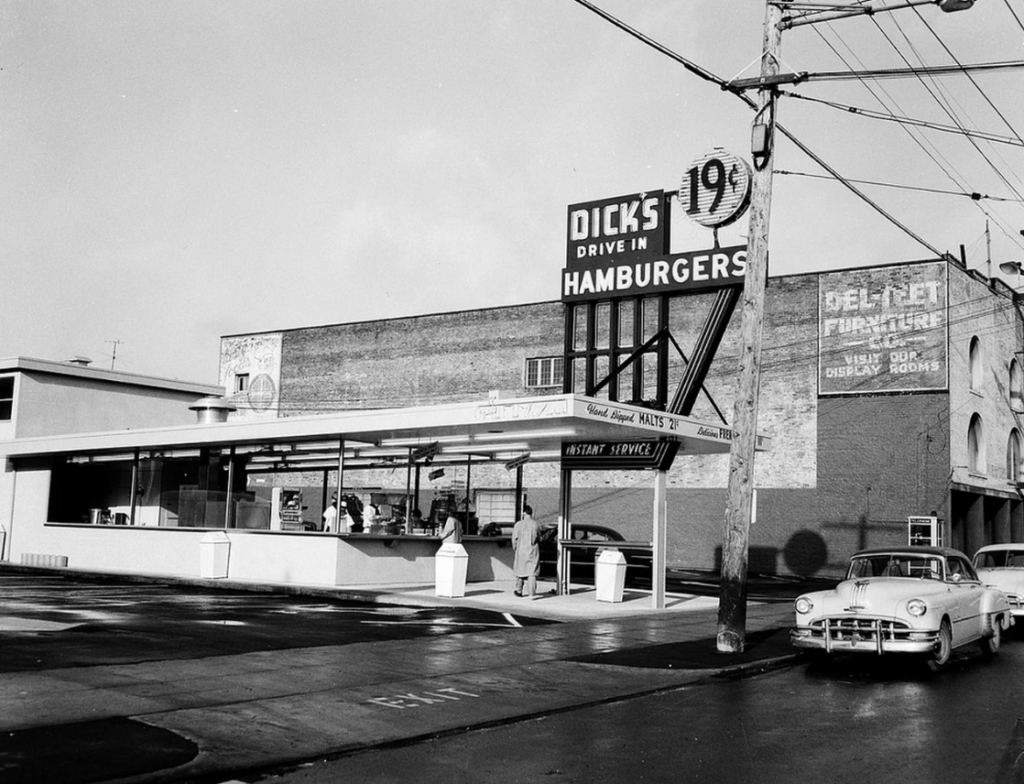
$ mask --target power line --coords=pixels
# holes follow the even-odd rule
[[[616,27],[678,62],[704,80],[716,84],[723,89],[736,95],[753,110],[757,110],[756,102],[730,86],[726,80],[697,65],[614,17],[586,0],[575,0],[577,3],[603,18]],[[776,129],[825,170],[878,213],[921,245],[937,256],[943,255],[940,251],[909,228],[856,188],[780,123],[775,122]]]
[[[976,150],[995,172],[997,176],[1007,187],[1010,191],[1020,196],[1019,192],[992,163],[979,146],[966,132],[967,130],[946,102],[939,97],[923,78],[918,78],[922,85],[937,104],[955,124]],[[938,150],[930,141],[928,143],[956,174],[956,179],[951,175],[949,170],[940,164],[934,155],[925,150],[926,154],[931,158],[958,187],[966,191],[975,190],[966,186],[966,180]],[[1005,225],[1000,217],[993,214],[980,203],[976,202],[979,209],[986,217],[992,219],[1009,239],[1020,246],[1020,239]],[[909,66],[910,62],[876,19],[871,18],[878,31],[904,62]],[[897,19],[893,18],[891,20],[920,61],[922,59]],[[919,140],[905,125],[904,130],[923,148],[924,137]],[[936,84],[935,89],[941,91],[941,86]]]
[[[933,122],[906,117],[843,104],[836,102],[804,95],[789,91],[780,91],[781,94],[789,98],[820,104],[853,114],[879,120],[896,122],[902,124],[916,126],[938,131],[979,138],[992,142],[1024,147],[1024,142],[1019,139],[992,133],[953,126],[944,125]]]
[[[1024,23],[1013,8],[1008,0],[1003,0],[1003,1],[1010,13],[1016,21],[1018,26],[1024,31]]]
[[[1007,197],[995,197],[974,192],[956,191],[931,188],[857,179],[850,179],[850,181],[859,184],[893,188],[928,193],[966,197],[976,201],[983,200],[1023,203],[1021,199],[1014,199]],[[825,175],[807,173],[784,170],[776,170],[775,174],[805,177],[819,179],[833,179]]]
[[[956,169],[926,137],[915,133],[910,127],[902,124],[901,128],[924,153],[946,176],[955,185],[962,190],[969,190],[964,179]],[[840,53],[824,35],[819,28],[815,27],[816,32],[822,40],[845,65],[848,69],[853,70],[846,58]],[[873,86],[862,80],[862,85],[882,107],[891,112],[885,101],[876,92]],[[861,63],[860,59],[839,33],[830,24],[829,28],[850,54]],[[888,93],[884,88],[879,86],[879,90],[890,101],[899,108],[899,102]],[[944,162],[940,162],[937,158],[942,158]]]
[[[915,13],[927,29],[928,29],[950,57],[956,64],[997,115],[1018,140],[1024,143],[1024,141],[1007,118],[996,106],[970,73],[968,68],[961,63],[934,29],[920,13],[918,9],[914,8]]]

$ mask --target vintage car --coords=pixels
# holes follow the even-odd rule
[[[1017,618],[1024,616],[1024,543],[1009,543],[985,546],[979,549],[974,557],[973,564],[981,580],[984,584],[998,588],[1006,594],[1013,616]]]
[[[1000,646],[1002,631],[1014,623],[1005,593],[982,583],[967,556],[952,548],[910,547],[868,549],[853,555],[845,578],[835,589],[804,594],[795,600],[796,626],[791,632],[791,642],[799,648],[831,653],[920,654],[934,671],[946,666],[954,649],[978,640],[985,655],[994,655]]]
[[[650,587],[653,560],[649,548],[634,548],[624,544],[626,539],[617,530],[604,526],[586,523],[572,523],[572,537],[574,545],[569,551],[571,579],[575,582],[593,582],[596,559],[605,548],[613,548],[622,552],[627,562],[626,583],[632,586]],[[553,579],[556,573],[558,533],[557,525],[547,523],[540,525],[540,578]],[[480,529],[480,536],[509,536],[514,523],[488,523]]]

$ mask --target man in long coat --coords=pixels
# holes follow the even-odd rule
[[[528,505],[524,505],[523,510],[524,517],[514,525],[511,538],[514,552],[513,572],[516,579],[515,596],[523,596],[524,582],[531,600],[536,597],[536,581],[540,563],[539,540],[539,526],[532,516],[532,508]]]

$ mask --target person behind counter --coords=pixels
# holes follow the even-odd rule
[[[343,497],[342,504],[342,509],[345,513],[345,521],[347,525],[347,531],[350,533],[361,533],[364,531],[363,516],[363,504],[357,496],[349,494]]]
[[[379,511],[377,505],[371,502],[364,507],[364,526],[366,531],[370,533],[375,533],[375,528],[379,522]]]
[[[338,516],[337,499],[337,494],[333,494],[331,503],[323,514],[323,532],[329,532],[335,528]]]
[[[447,518],[442,529],[440,534],[442,545],[449,543],[459,543],[461,540],[461,527],[459,521],[455,515],[456,511],[454,504],[449,504],[447,511]]]

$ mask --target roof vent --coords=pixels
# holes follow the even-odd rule
[[[83,356],[76,355],[66,361],[70,364],[86,367],[90,365],[92,362],[91,358]]]
[[[226,422],[230,413],[237,410],[236,406],[224,398],[211,396],[202,398],[188,408],[197,412],[197,424],[208,424]]]

